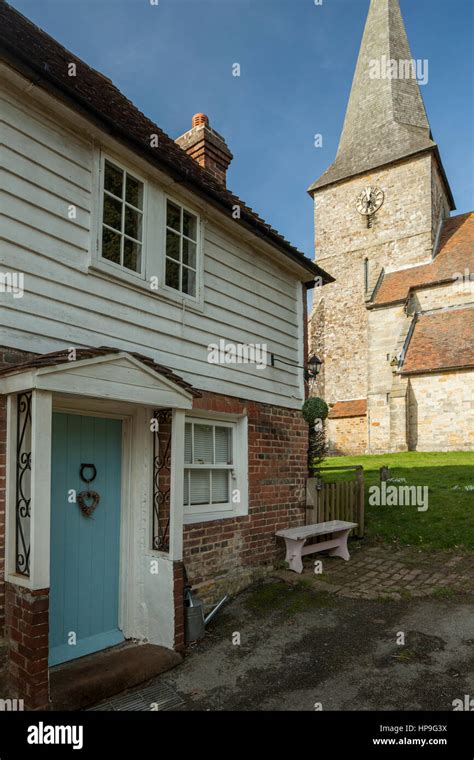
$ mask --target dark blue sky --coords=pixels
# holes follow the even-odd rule
[[[211,125],[225,137],[235,157],[228,174],[228,186],[309,256],[313,255],[312,203],[305,189],[330,165],[336,151],[368,7],[370,0],[323,0],[323,6],[316,6],[313,0],[159,0],[158,6],[150,6],[150,0],[10,0],[11,4],[96,69],[108,76],[136,105],[174,138],[188,129],[194,112],[207,112]],[[414,58],[429,59],[429,84],[422,89],[434,136],[439,145],[459,213],[473,210],[474,162],[474,58],[472,41],[474,30],[474,0],[400,0]],[[314,133],[323,134],[323,148],[314,148]],[[232,64],[240,63],[241,77],[232,77]]]

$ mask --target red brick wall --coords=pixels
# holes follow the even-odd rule
[[[7,582],[6,587],[6,632],[9,643],[9,680],[12,693],[24,699],[26,709],[47,709],[49,705],[48,686],[48,637],[49,589],[31,591]]]
[[[5,493],[6,471],[6,398],[0,395],[0,639],[4,633],[5,615],[5,592],[4,575],[5,569],[4,565],[5,555]],[[10,365],[19,363],[33,355],[30,354],[6,348],[0,347],[0,369]]]
[[[194,400],[194,408],[217,412],[239,414],[247,413],[248,419],[249,489],[249,515],[189,525],[184,529],[184,560],[190,582],[205,601],[214,602],[226,591],[234,592],[251,580],[252,572],[258,567],[272,564],[283,557],[283,546],[274,536],[276,530],[304,524],[305,508],[305,481],[307,474],[308,427],[299,411],[217,395],[203,394],[203,398]]]

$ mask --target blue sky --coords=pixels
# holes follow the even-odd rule
[[[228,174],[228,186],[307,255],[313,256],[313,228],[312,203],[305,189],[329,166],[335,155],[370,0],[324,0],[320,7],[311,0],[159,0],[158,6],[150,6],[150,0],[10,0],[11,4],[80,57],[110,78],[134,103],[173,138],[189,129],[194,112],[207,112],[211,125],[225,137],[235,157]],[[400,0],[414,58],[429,59],[429,84],[422,89],[434,136],[439,145],[459,214],[474,209],[474,56],[473,52],[474,0]],[[323,134],[323,148],[314,148],[314,134]],[[239,62],[242,76],[232,77],[232,65]]]

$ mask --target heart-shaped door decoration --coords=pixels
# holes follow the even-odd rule
[[[88,490],[90,491],[84,491],[78,494],[77,499],[80,508],[82,512],[85,516],[90,517],[93,513],[99,504],[100,500],[100,496],[97,492]]]

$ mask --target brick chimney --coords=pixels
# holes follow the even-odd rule
[[[211,173],[221,185],[226,185],[226,171],[232,160],[233,156],[226,144],[224,138],[209,126],[209,119],[205,114],[199,113],[193,116],[191,129],[176,139],[176,143],[184,150],[202,167]]]

